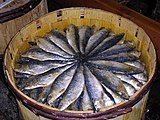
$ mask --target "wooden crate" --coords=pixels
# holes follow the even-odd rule
[[[93,120],[109,119],[114,120],[140,120],[144,111],[146,104],[148,96],[149,91],[149,87],[153,80],[156,68],[156,56],[155,49],[150,39],[143,29],[138,26],[134,23],[127,19],[115,14],[105,11],[97,9],[85,8],[69,8],[67,9],[63,9],[55,11],[44,16],[28,25],[19,31],[9,44],[5,52],[4,59],[4,63],[3,65],[7,82],[11,89],[17,97],[17,101],[22,114],[25,120],[32,120],[34,117],[34,120],[48,120],[52,119],[67,120],[83,119],[85,118]],[[63,111],[59,111],[58,109],[50,107],[46,105],[39,103],[25,95],[16,87],[14,78],[13,74],[13,70],[15,63],[16,59],[18,58],[19,54],[29,48],[30,46],[28,42],[35,41],[34,36],[43,36],[47,32],[54,28],[62,30],[72,23],[78,26],[89,25],[89,26],[96,25],[97,28],[105,27],[110,28],[113,32],[118,33],[125,32],[125,39],[132,40],[136,45],[137,49],[141,51],[141,59],[146,65],[147,72],[149,81],[127,101],[111,106],[112,107],[103,108],[100,112],[94,113],[90,110],[86,111],[68,111],[70,110]]]

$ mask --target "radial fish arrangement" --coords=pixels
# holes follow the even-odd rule
[[[129,100],[131,96],[143,86],[147,81],[147,73],[145,68],[145,64],[140,60],[141,52],[138,51],[133,41],[124,39],[124,33],[116,34],[110,30],[106,28],[97,29],[96,26],[85,26],[79,27],[72,24],[62,31],[54,29],[47,33],[42,37],[35,37],[35,43],[28,49],[25,52],[21,53],[19,58],[16,62],[14,69],[14,75],[17,87],[25,94],[37,101],[55,108],[57,108],[61,111],[66,110],[74,110],[78,111],[93,110],[93,112],[97,112],[104,108]]]

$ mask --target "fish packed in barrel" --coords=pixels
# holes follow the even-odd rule
[[[21,54],[15,65],[14,72],[17,87],[25,94],[37,101],[55,108],[57,108],[61,111],[66,110],[75,110],[79,111],[90,110],[97,112],[101,110],[101,108],[105,108],[121,102],[129,100],[131,96],[143,86],[147,81],[147,73],[145,68],[145,64],[140,60],[141,52],[137,50],[133,40],[125,40],[124,33],[116,34],[107,28],[103,28],[97,29],[96,26],[85,26],[79,27],[71,24],[63,31],[56,29],[54,29],[47,33],[42,37],[35,37],[35,43],[28,43],[32,46]]]

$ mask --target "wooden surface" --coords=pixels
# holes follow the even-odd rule
[[[145,30],[152,40],[155,46],[157,52],[158,58],[158,63],[160,63],[160,23],[157,22],[138,13],[128,8],[117,3],[112,0],[59,0],[55,0],[56,3],[60,5],[60,6],[64,8],[65,7],[82,6],[88,7],[97,8],[109,11],[117,14],[129,19]]]

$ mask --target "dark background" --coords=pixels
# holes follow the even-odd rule
[[[2,57],[0,57],[0,120],[20,120],[20,118],[17,106],[15,99],[13,95],[7,87],[7,85],[5,82],[4,75],[3,77],[2,62]],[[115,0],[118,2],[146,16],[159,22],[160,22],[160,0]],[[145,119],[143,120],[160,120],[160,79],[160,65],[158,65],[157,73],[154,81],[150,89],[151,89],[149,96],[149,97],[146,110],[145,113]],[[56,3],[54,0],[48,0],[48,4],[49,12],[59,9],[65,7],[63,6],[65,5]]]

